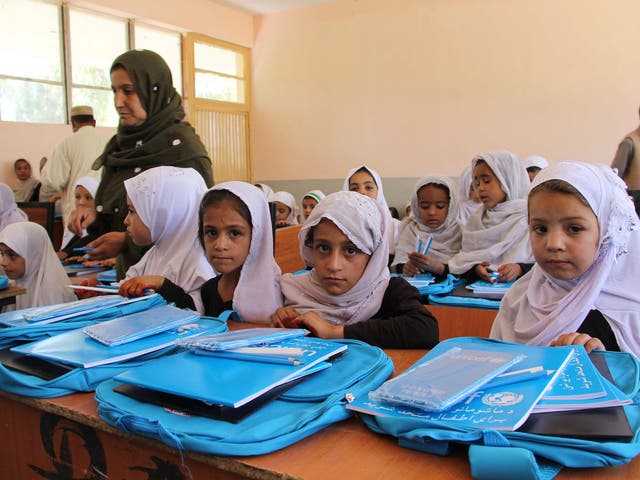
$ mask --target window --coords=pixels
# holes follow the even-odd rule
[[[71,98],[72,105],[91,105],[94,110],[94,116],[98,125],[116,126],[118,122],[118,117],[113,105],[113,99],[109,69],[114,59],[123,52],[127,50],[127,20],[98,14],[74,8],[69,8],[70,56],[70,66],[72,83]],[[109,41],[92,41],[88,39],[109,39]]]
[[[199,98],[243,104],[247,104],[246,91],[246,54],[240,49],[228,48],[195,40],[194,45],[195,91],[195,96]]]
[[[0,79],[0,120],[11,121],[50,123],[65,123],[66,119],[62,53],[60,10],[57,5],[29,0],[0,0]]]
[[[161,55],[171,69],[174,86],[178,92],[182,95],[183,91],[182,84],[182,37],[180,33],[168,30],[158,28],[142,23],[136,22],[134,25],[134,42],[136,48],[147,49],[154,51]]]

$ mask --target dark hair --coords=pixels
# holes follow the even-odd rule
[[[536,166],[531,166],[526,168],[526,171],[530,173],[533,172],[537,172],[541,170],[541,168]]]
[[[440,189],[446,193],[448,201],[450,202],[451,198],[451,196],[449,188],[445,185],[440,183],[430,182],[420,187],[416,193],[419,195],[419,192],[425,188],[431,186]]]
[[[89,123],[93,123],[95,120],[93,116],[94,115],[75,115],[71,117],[71,121],[81,124]]]
[[[397,208],[393,206],[388,207],[392,217],[392,218],[397,219],[399,219],[399,214]]]
[[[577,199],[591,210],[592,209],[585,197],[574,187],[566,181],[558,179],[552,179],[547,181],[543,182],[532,188],[528,195],[529,199],[535,194],[541,192],[548,192],[566,194],[575,196]]]
[[[14,163],[14,170],[18,163],[23,162],[27,163],[29,166],[30,168],[31,166],[31,165],[29,161],[24,158],[18,158]]]
[[[373,181],[376,185],[379,189],[380,188],[377,184],[377,182],[374,175],[372,173],[367,167],[363,166],[357,170],[349,177],[348,182],[350,182],[352,177],[357,173],[362,172],[364,172],[370,175]]]
[[[198,237],[204,249],[203,216],[206,209],[211,206],[218,205],[224,202],[229,202],[233,209],[253,228],[251,216],[249,209],[242,199],[230,191],[225,189],[218,190],[210,190],[206,193],[201,201],[199,211],[199,216]]]

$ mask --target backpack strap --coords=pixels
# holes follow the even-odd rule
[[[227,320],[231,319],[238,322],[242,322],[244,321],[238,312],[234,310],[224,310],[217,318],[224,321],[229,321]]]
[[[542,458],[538,458],[529,450],[517,447],[513,447],[478,445],[471,445],[468,450],[472,477],[481,480],[487,479],[498,480],[506,480],[516,478],[523,480],[551,480],[563,469],[561,465]]]

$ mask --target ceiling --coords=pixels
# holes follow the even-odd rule
[[[265,14],[283,11],[322,3],[326,3],[332,0],[213,0],[219,4],[223,4],[244,10],[245,11],[255,14]]]

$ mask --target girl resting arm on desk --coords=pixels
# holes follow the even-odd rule
[[[635,283],[640,276],[640,223],[623,181],[608,166],[573,162],[561,162],[542,170],[534,179],[528,201],[529,233],[536,262],[532,269],[511,287],[503,299],[491,331],[492,338],[534,345],[560,345],[583,344],[588,352],[595,349],[622,350],[640,356],[640,292]]]
[[[388,238],[385,229],[387,212],[373,199],[355,192],[343,191],[326,196],[314,209],[299,233],[302,259],[313,267],[310,273],[299,275],[286,274],[280,278],[285,307],[278,309],[272,316],[272,324],[278,327],[307,328],[316,336],[323,338],[354,338],[385,348],[430,348],[438,342],[438,322],[422,305],[418,291],[401,278],[390,278],[388,267]]]

